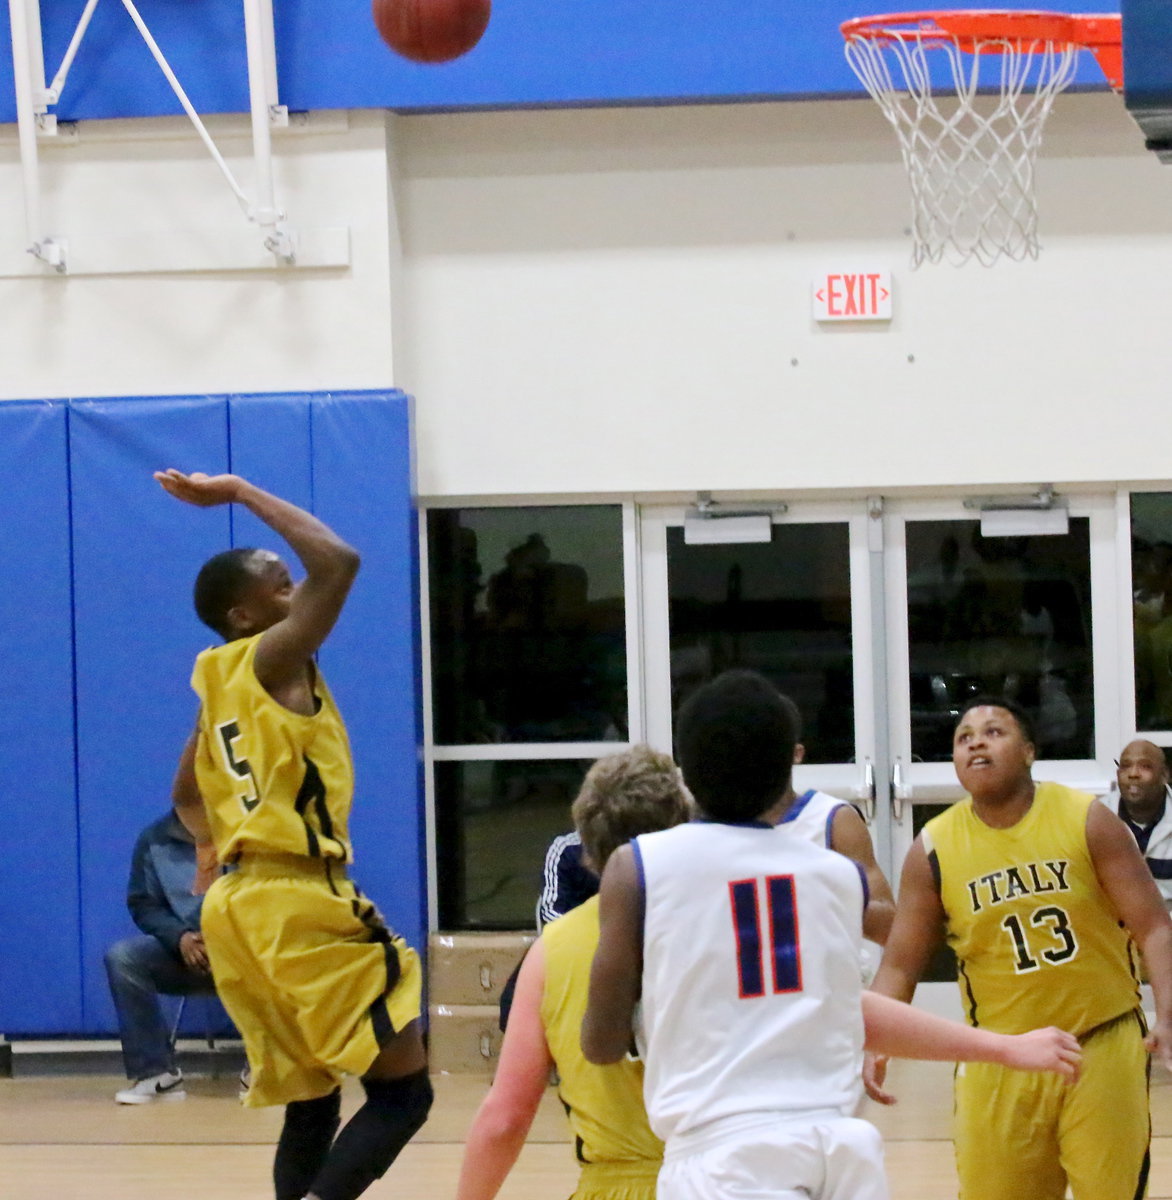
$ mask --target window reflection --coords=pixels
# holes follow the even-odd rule
[[[1094,714],[1091,663],[1089,520],[1073,518],[1066,536],[981,537],[979,521],[910,521],[906,529],[912,754],[922,761],[950,761],[954,722],[965,700],[981,692],[1007,696],[1025,707],[1034,719],[1040,759],[1092,758]]]
[[[1135,679],[1137,729],[1143,731],[1172,730],[1172,493],[1136,493],[1131,496],[1132,571]]]
[[[621,507],[601,506],[436,510],[428,513],[434,736],[438,744],[627,740],[627,684]]]
[[[848,526],[844,523],[794,524],[775,525],[769,544],[686,545],[682,528],[667,529],[673,722],[680,705],[697,686],[728,668],[745,667],[760,671],[800,706],[807,763],[850,762],[854,757],[854,709]]]
[[[553,837],[571,830],[570,807],[592,762],[579,760],[511,760],[488,762],[440,762],[435,766],[440,925],[443,929],[521,929],[533,927],[545,853]]]

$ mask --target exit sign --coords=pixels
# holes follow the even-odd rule
[[[890,272],[870,270],[841,270],[827,272],[814,278],[812,293],[814,319],[818,321],[865,321],[890,320],[892,316],[892,297]]]

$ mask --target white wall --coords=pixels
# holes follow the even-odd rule
[[[947,484],[1164,478],[1172,474],[1162,434],[1168,413],[1166,281],[1172,276],[1172,171],[1158,166],[1116,96],[1063,97],[1039,172],[1044,251],[1037,263],[909,269],[907,187],[893,137],[870,102],[418,117],[404,122],[405,214],[412,337],[402,364],[419,399],[420,485],[423,494],[932,487]],[[886,264],[895,272],[896,317],[886,328],[817,327],[810,317],[810,282],[818,268],[837,262]]]
[[[1063,96],[1048,131],[1039,172],[1043,255],[1037,263],[909,269],[907,186],[893,137],[870,101],[390,117],[365,112],[323,120],[320,131],[277,137],[278,190],[294,224],[351,228],[349,269],[38,278],[4,275],[24,259],[19,161],[12,129],[0,141],[1,397],[405,386],[417,394],[419,490],[424,497],[899,489],[973,484],[1166,480],[1168,281],[1172,276],[1172,170],[1159,167],[1116,96]],[[78,146],[45,150],[45,206],[57,231],[78,238],[181,228],[240,228],[239,208],[192,134],[172,121],[82,127]],[[894,272],[896,318],[885,327],[817,327],[810,315],[811,278],[828,265],[882,264]],[[233,164],[250,181],[244,122],[221,121]]]
[[[324,114],[304,132],[275,134],[276,191],[294,227],[349,226],[351,265],[348,269],[161,273],[71,277],[10,275],[28,268],[18,146],[11,126],[0,143],[0,349],[2,398],[386,387],[394,376],[390,330],[393,250],[388,222],[388,129],[382,113]],[[76,145],[41,145],[43,204],[47,232],[64,235],[79,254],[123,236],[141,234],[167,258],[157,234],[203,235],[209,254],[241,237],[259,246],[261,241],[191,127],[184,121],[82,123]],[[218,119],[208,123],[244,191],[254,190],[247,120]]]

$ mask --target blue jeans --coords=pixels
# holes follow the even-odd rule
[[[176,1070],[169,1026],[165,1021],[159,995],[216,994],[210,975],[189,969],[178,955],[171,952],[153,936],[139,935],[115,943],[105,954],[105,965],[118,1020],[125,1069],[128,1079],[137,1080]]]

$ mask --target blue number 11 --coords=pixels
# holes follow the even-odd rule
[[[759,879],[749,879],[729,883],[729,891],[735,941],[740,998],[753,998],[765,995],[765,949],[767,945],[771,966],[773,994],[790,993],[802,990],[800,945],[794,876],[768,876],[764,881],[768,915],[768,941],[763,938],[759,896]]]

